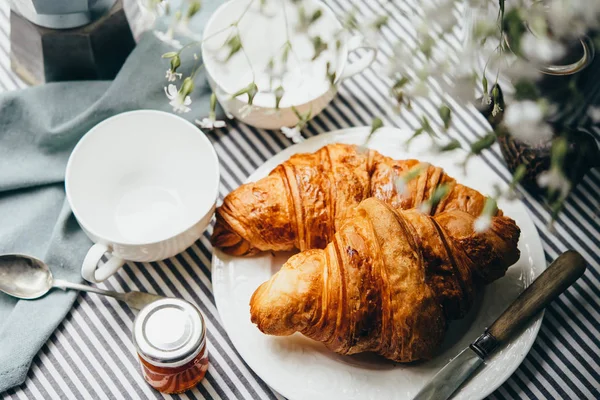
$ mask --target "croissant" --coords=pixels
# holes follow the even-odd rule
[[[425,165],[418,177],[407,182],[402,193],[398,193],[393,181],[421,163],[417,160],[396,161],[373,150],[361,151],[354,145],[330,144],[313,153],[295,155],[275,168],[268,176],[256,182],[243,185],[230,193],[216,212],[216,223],[211,240],[213,245],[232,255],[250,255],[262,251],[287,251],[295,249],[304,250],[315,248],[324,248],[352,209],[365,199],[374,196],[399,209],[407,209],[417,207],[429,198],[437,186],[443,183],[449,186],[449,194],[430,211],[432,215],[445,211],[457,209],[476,216],[480,214],[485,202],[485,196],[474,190],[457,183],[437,166]]]
[[[360,203],[325,248],[308,250],[292,256],[277,273],[255,291],[250,301],[251,319],[263,333],[274,335],[288,335],[299,332],[310,338],[324,343],[330,350],[346,355],[364,352],[374,352],[399,363],[431,358],[440,346],[449,321],[464,316],[471,306],[476,291],[482,286],[503,276],[508,267],[519,259],[517,246],[520,230],[512,219],[502,216],[493,216],[490,229],[480,233],[473,231],[473,216],[459,209],[443,212],[432,217],[415,210],[396,210],[380,200],[369,198]]]

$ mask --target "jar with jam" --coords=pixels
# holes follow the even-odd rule
[[[206,347],[205,326],[203,317],[198,308],[183,299],[169,298],[159,300],[149,304],[140,311],[134,322],[133,339],[140,362],[143,376],[152,387],[161,392],[170,394],[181,393],[190,389],[197,385],[204,377],[208,368],[208,353]]]

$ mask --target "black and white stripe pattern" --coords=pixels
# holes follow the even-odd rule
[[[556,226],[556,232],[550,233],[546,227],[551,213],[536,198],[524,193],[524,200],[541,235],[548,263],[566,249],[576,249],[586,258],[590,267],[584,277],[549,307],[538,337],[530,353],[516,373],[492,395],[491,399],[593,399],[600,398],[600,171],[593,170],[573,192]],[[159,398],[163,396],[146,385],[141,376],[131,339],[132,311],[115,300],[81,293],[70,313],[34,360],[25,385],[2,394],[6,399],[93,398]],[[185,398],[246,398],[281,399],[249,369],[234,349],[223,328],[212,296],[210,228],[200,240],[184,253],[164,262],[152,263],[131,263],[100,287],[118,291],[132,289],[182,297],[198,305],[206,317],[210,363],[209,373],[197,388],[184,394],[164,397]],[[413,112],[404,111],[399,117],[394,111],[388,93],[389,87],[381,78],[395,41],[415,39],[402,12],[412,13],[411,2],[328,0],[328,4],[337,14],[347,12],[356,3],[363,18],[370,19],[383,13],[391,16],[388,25],[383,28],[379,43],[381,50],[375,63],[369,70],[346,81],[332,104],[306,127],[304,135],[308,137],[343,127],[369,125],[372,118],[378,115],[387,124],[415,129],[422,114],[434,119],[439,91],[434,91],[430,100],[415,101]],[[228,127],[208,134],[221,160],[221,197],[238,186],[246,177],[271,156],[292,144],[278,132],[259,130],[231,120]],[[472,142],[490,130],[484,119],[475,112],[453,105],[454,126],[449,135],[464,144]],[[0,7],[0,90],[15,90],[26,86],[10,71],[8,7],[4,3]],[[507,182],[510,176],[497,147],[481,156]],[[590,79],[585,96],[590,103],[600,103],[600,80]],[[581,108],[571,119],[585,125],[600,139],[600,126],[592,126]],[[446,44],[457,47],[460,39],[450,35]]]

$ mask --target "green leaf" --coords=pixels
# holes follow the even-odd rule
[[[450,186],[445,183],[437,186],[434,190],[430,197],[424,204],[425,207],[430,215],[435,209],[440,201],[448,195],[450,191]]]
[[[362,147],[366,147],[369,142],[370,141],[372,136],[376,131],[382,127],[383,127],[383,123],[381,119],[377,117],[372,120],[370,133],[368,135]]]
[[[296,108],[297,107],[292,106],[292,110],[298,118],[298,122],[296,126],[300,129],[303,129],[310,119],[312,114],[312,107],[308,110],[306,114],[302,115]]]
[[[372,135],[374,132],[383,127],[383,123],[381,119],[378,117],[377,117],[373,119],[371,125],[370,135]]]
[[[403,77],[396,81],[392,87],[393,90],[398,90],[405,86],[410,80],[410,79],[406,77]]]
[[[533,81],[529,80],[521,79],[514,84],[515,92],[515,100],[535,100],[539,97],[539,93],[538,89],[536,85]]]
[[[322,15],[322,10],[320,9],[316,9],[318,10],[314,11],[310,19],[309,20],[309,24],[311,24],[315,22],[319,19],[320,19]]]
[[[406,183],[416,178],[422,173],[425,168],[425,166],[421,163],[419,163],[411,168],[404,174],[400,178]]]
[[[513,52],[518,55],[520,54],[521,39],[526,30],[525,24],[520,14],[518,7],[515,7],[505,14],[502,20],[502,24],[503,28],[507,35],[510,43],[510,47]]]
[[[164,53],[161,57],[162,58],[168,59],[172,58],[176,56],[178,56],[178,52],[166,52],[168,53]]]
[[[422,116],[422,120],[421,124],[422,129],[431,136],[437,136],[430,124],[429,120],[426,116]]]
[[[442,120],[444,125],[444,128],[446,131],[450,128],[452,115],[450,108],[446,105],[442,105],[439,110],[439,114]]]
[[[487,134],[483,137],[475,142],[471,144],[471,153],[478,155],[484,150],[490,147],[495,143],[496,139],[496,135],[492,132]]]
[[[417,137],[421,135],[424,131],[423,127],[416,129],[414,133],[411,136],[406,142],[407,146],[408,145]]]
[[[320,54],[327,49],[328,45],[324,42],[320,36],[315,37],[311,39],[313,45],[314,53],[312,60],[314,60],[319,57]]]
[[[444,145],[439,148],[440,153],[441,152],[444,152],[451,151],[462,147],[459,141],[455,139],[452,139],[451,141]]]
[[[568,148],[568,143],[565,137],[558,137],[553,140],[551,152],[551,166],[562,170],[564,163],[565,158],[567,154]]]
[[[527,171],[527,167],[523,164],[520,164],[515,170],[513,174],[513,176],[510,185],[514,187],[515,186],[525,177]]]
[[[380,30],[388,23],[389,19],[390,18],[386,15],[382,15],[378,17],[373,21],[372,25],[376,30]]]
[[[302,116],[295,106],[292,106],[292,110],[295,114],[300,121],[303,117]]]
[[[498,210],[497,203],[496,199],[493,199],[495,198],[487,196],[486,199],[481,215],[485,215],[492,216],[496,214]]]

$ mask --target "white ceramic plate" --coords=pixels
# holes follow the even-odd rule
[[[546,264],[539,236],[524,206],[519,202],[506,202],[499,205],[507,215],[515,219],[521,230],[520,245],[521,259],[509,269],[506,276],[486,287],[483,294],[465,319],[452,322],[439,355],[431,361],[408,364],[397,364],[371,354],[341,356],[327,350],[325,346],[297,334],[287,337],[273,337],[262,334],[250,320],[249,301],[253,291],[279,269],[290,254],[281,254],[274,257],[270,254],[249,258],[229,257],[218,251],[213,254],[213,288],[217,306],[224,326],[235,347],[250,367],[270,386],[284,396],[293,399],[410,399],[444,365],[484,331],[518,295],[527,286],[545,269]],[[492,193],[492,185],[502,181],[482,160],[475,158],[470,162],[467,176],[456,164],[456,154],[434,154],[427,150],[428,141],[415,142],[408,154],[402,143],[410,133],[392,128],[381,128],[371,139],[369,147],[396,159],[417,158],[442,167],[460,182],[485,193]],[[542,314],[507,346],[499,351],[487,362],[487,366],[469,380],[455,395],[454,399],[481,399],[490,394],[512,374],[526,356],[537,335],[542,319]],[[331,142],[364,143],[369,128],[354,128],[341,130],[315,137],[287,149],[270,159],[249,177],[247,181],[255,181],[267,175],[272,169],[295,153],[312,152]]]

